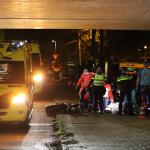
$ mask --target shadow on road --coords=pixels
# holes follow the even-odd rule
[[[67,84],[64,84],[57,82],[53,84],[48,86],[45,85],[45,86],[42,91],[41,93],[35,95],[36,99],[49,99],[56,100],[54,99],[69,100],[78,100],[78,94],[74,87],[73,86],[71,87],[72,86],[67,86]]]
[[[25,134],[29,131],[30,127],[31,126],[25,127],[24,127],[18,124],[1,124],[0,127],[0,132],[3,133],[24,133]]]

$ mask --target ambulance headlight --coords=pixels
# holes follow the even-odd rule
[[[23,93],[16,95],[12,97],[12,104],[20,104],[25,103],[26,99],[26,95]]]
[[[33,76],[33,80],[36,82],[41,82],[43,79],[43,74],[42,73],[38,73]]]

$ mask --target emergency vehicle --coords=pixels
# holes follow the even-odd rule
[[[33,102],[32,98],[34,93],[33,86],[34,85],[31,79],[31,57],[30,52],[27,47],[26,47],[24,42],[18,41],[16,42],[2,42],[0,45],[0,123],[19,123],[22,125],[28,125],[32,115],[33,106]]]
[[[143,65],[144,61],[149,60],[150,60],[150,57],[140,57],[139,59],[138,57],[136,61],[131,60],[133,61],[129,60],[120,61],[119,66],[120,68],[124,68],[122,67],[127,68],[131,68],[140,69],[144,67]]]
[[[44,74],[42,70],[42,64],[43,66],[42,59],[42,58],[39,44],[35,41],[32,41],[27,43],[28,47],[29,48],[31,53],[32,69],[32,76],[34,83],[34,93],[38,94],[39,93],[42,91],[44,84]]]

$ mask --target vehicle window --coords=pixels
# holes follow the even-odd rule
[[[16,49],[18,48],[14,46],[10,46],[7,48],[7,52],[10,52],[18,50]]]
[[[32,64],[33,68],[40,68],[40,57],[39,53],[32,53]]]
[[[20,61],[0,61],[0,84],[21,84],[25,83],[25,77],[24,62]]]

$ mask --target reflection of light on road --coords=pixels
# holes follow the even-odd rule
[[[47,150],[47,148],[45,144],[46,143],[52,141],[49,138],[49,137],[51,133],[52,124],[48,123],[39,123],[41,122],[37,123],[32,122],[28,125],[30,125],[30,129],[29,129],[27,134],[26,135],[26,136],[22,142],[21,143],[21,149],[24,150],[32,149],[39,150]]]
[[[51,132],[48,130],[43,130],[38,129],[30,131],[33,133],[34,132]]]
[[[54,124],[41,123],[31,123],[28,125],[33,126],[52,126]]]
[[[51,142],[52,139],[50,138],[52,134],[52,122],[50,122],[50,119],[46,114],[44,107],[47,103],[46,101],[46,103],[42,101],[39,101],[34,103],[34,112],[30,123],[29,124],[30,127],[24,139],[21,143],[20,146],[22,150],[26,150],[30,149],[37,150],[46,150],[48,149],[44,143]],[[28,140],[29,138],[30,140],[30,141]]]

